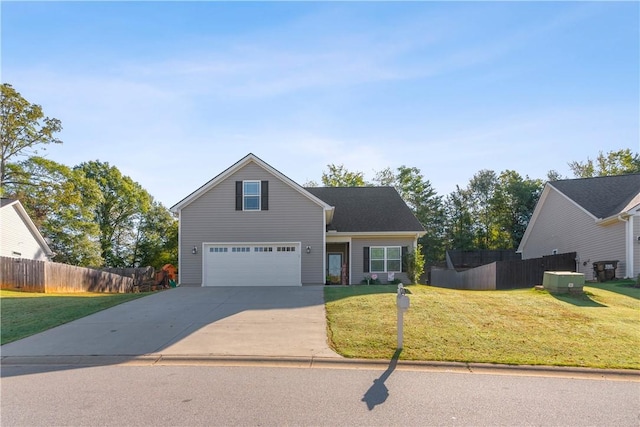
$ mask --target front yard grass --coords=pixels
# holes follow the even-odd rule
[[[0,290],[0,344],[5,344],[43,331],[116,305],[144,296],[146,294],[120,294],[86,293],[53,294],[20,292],[5,290]]]
[[[616,368],[640,369],[640,289],[632,287],[633,281],[586,284],[583,295],[555,296],[545,291],[526,289],[499,291],[462,291],[419,285],[407,286],[411,306],[404,316],[404,348],[399,358],[409,360],[447,361]],[[325,296],[330,342],[337,352],[346,357],[392,359],[396,345],[396,286],[358,286],[325,288]]]

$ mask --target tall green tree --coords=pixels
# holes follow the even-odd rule
[[[62,143],[54,135],[63,129],[58,119],[46,117],[40,105],[32,104],[25,99],[10,84],[4,83],[0,88],[0,193],[6,185],[13,182],[18,177],[14,174],[18,169],[8,167],[11,160],[21,156],[33,156],[38,154],[37,150],[43,146],[52,143]]]
[[[94,182],[86,178],[84,173],[41,157],[34,156],[20,162],[9,165],[13,170],[14,181],[8,182],[5,190],[8,196],[19,199],[42,234],[48,241],[55,254],[53,261],[80,266],[101,266],[103,263],[98,242],[98,227],[93,218],[93,210],[101,198],[100,190]]]
[[[627,148],[614,151],[610,151],[604,154],[601,150],[595,160],[588,158],[585,162],[574,161],[570,162],[569,166],[576,178],[585,178],[601,176],[608,176],[635,173],[640,173],[640,155]]]
[[[177,265],[178,255],[178,223],[166,208],[160,203],[153,201],[149,210],[142,216],[142,220],[138,231],[138,235],[134,252],[134,265],[139,266],[152,266],[159,270],[164,264],[172,264]]]
[[[341,164],[339,165],[327,164],[328,172],[323,172],[322,177],[322,182],[325,187],[359,187],[367,185],[362,172],[353,172],[348,170]]]
[[[427,265],[443,260],[445,247],[443,243],[444,223],[444,209],[442,197],[437,195],[429,180],[425,178],[417,167],[409,167],[402,165],[395,172],[389,168],[384,169],[376,173],[374,182],[379,185],[395,187],[400,195],[426,230],[426,234],[420,239],[421,247]]]
[[[540,179],[530,179],[528,176],[524,178],[514,170],[506,170],[499,175],[493,202],[493,210],[496,216],[498,226],[504,234],[505,238],[502,249],[516,249],[520,243],[532,214],[542,191],[544,184]]]
[[[469,182],[467,188],[467,193],[469,198],[470,204],[469,208],[475,221],[473,226],[475,247],[478,249],[503,249],[508,243],[508,237],[505,231],[501,229],[498,222],[496,196],[499,183],[495,172],[491,170],[481,170],[474,175]]]
[[[78,165],[75,169],[83,172],[87,178],[93,180],[99,187],[102,197],[94,210],[94,218],[100,230],[99,237],[102,258],[108,267],[135,267],[136,255],[136,247],[139,234],[138,230],[142,223],[144,216],[152,206],[152,197],[136,182],[127,176],[123,176],[119,170],[105,162],[91,161]]]
[[[565,179],[558,171],[554,170],[549,170],[546,175],[547,181],[551,182],[560,180]]]
[[[396,175],[394,171],[390,167],[386,167],[385,169],[376,172],[374,179],[374,183],[380,186],[396,186]]]
[[[471,203],[470,194],[465,190],[456,185],[456,190],[451,193],[446,197],[444,205],[445,213],[445,223],[444,232],[447,249],[468,250],[472,250],[477,249],[474,242],[474,231],[473,233],[474,220],[470,209]]]

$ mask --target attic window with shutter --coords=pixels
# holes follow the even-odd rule
[[[236,181],[236,210],[253,211],[268,210],[268,181],[247,180],[245,181]]]

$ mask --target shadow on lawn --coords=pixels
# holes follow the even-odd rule
[[[636,287],[634,280],[617,280],[619,281],[601,282],[589,282],[585,283],[585,287],[586,286],[617,293],[621,295],[627,296],[635,299],[640,301],[640,287]]]
[[[607,307],[607,305],[602,304],[592,299],[591,297],[593,294],[585,291],[584,293],[576,294],[555,294],[551,293],[549,294],[561,301],[572,304],[579,307]]]
[[[329,286],[325,287],[324,292],[325,302],[327,303],[351,297],[375,294],[381,294],[385,293],[392,294],[397,294],[397,285],[386,284],[384,285],[360,285],[338,286]],[[409,295],[412,294],[410,287],[410,285],[405,285],[405,293]]]

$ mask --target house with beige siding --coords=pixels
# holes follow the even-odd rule
[[[20,202],[14,199],[2,198],[0,206],[0,256],[6,257],[37,260],[42,261],[50,261],[54,254]]]
[[[398,279],[408,284],[404,258],[417,247],[417,240],[426,231],[393,187],[304,188],[253,154],[249,154],[177,203],[170,209],[179,217],[179,275],[181,284],[208,286],[298,286],[310,284],[355,284],[374,275],[383,283]]]
[[[524,259],[535,258],[556,253],[577,252],[576,263],[577,271],[584,274],[588,280],[594,278],[593,263],[600,261],[617,261],[616,278],[632,278],[640,274],[640,174],[627,174],[627,175],[561,180],[547,183],[537,204],[518,249]]]

